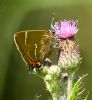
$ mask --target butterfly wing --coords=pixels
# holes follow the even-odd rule
[[[51,50],[51,44],[50,42],[52,37],[53,37],[52,33],[49,32],[45,30],[28,30],[24,31],[21,31],[14,34],[14,40],[18,50],[19,50],[19,51],[21,55],[21,56],[25,62],[26,64],[30,64],[30,60],[29,62],[30,58],[32,61],[42,61],[45,57],[45,56],[49,54]]]
[[[43,59],[49,56],[53,47],[53,40],[54,38],[53,33],[47,32],[46,32],[41,39],[41,43],[40,41],[41,47],[40,51],[41,57],[42,59],[43,57]]]

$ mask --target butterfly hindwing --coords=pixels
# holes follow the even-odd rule
[[[52,46],[51,41],[53,37],[53,34],[51,32],[44,30],[28,30],[24,31],[21,31],[14,34],[14,37],[15,43],[17,47],[17,48],[19,51],[22,57],[25,62],[25,63],[29,65],[31,63],[29,62],[34,63],[38,63],[39,61],[42,62],[45,57],[50,53]]]

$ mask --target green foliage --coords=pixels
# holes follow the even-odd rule
[[[82,88],[83,86],[83,82],[82,81],[84,78],[85,77],[88,75],[86,74],[84,75],[77,80],[74,85],[70,96],[70,100],[81,100],[82,99],[83,100],[82,97],[82,93],[86,90]],[[84,100],[86,100],[87,100],[87,96],[88,97],[87,95]]]

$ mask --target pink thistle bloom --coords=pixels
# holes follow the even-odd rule
[[[52,29],[54,30],[56,37],[57,35],[59,39],[60,38],[66,39],[75,35],[75,33],[76,35],[78,31],[77,26],[78,22],[77,21],[69,20],[70,21],[65,20],[63,21],[55,22],[55,25],[51,25]]]

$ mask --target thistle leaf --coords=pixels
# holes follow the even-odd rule
[[[71,95],[70,95],[70,100],[81,100],[82,97],[82,94],[84,92],[85,89],[80,90],[83,83],[82,81],[88,74],[83,75],[82,77],[79,78],[75,83],[72,90]],[[86,98],[84,100],[87,100],[87,98],[88,96],[86,96]],[[83,100],[83,99],[82,100]]]

